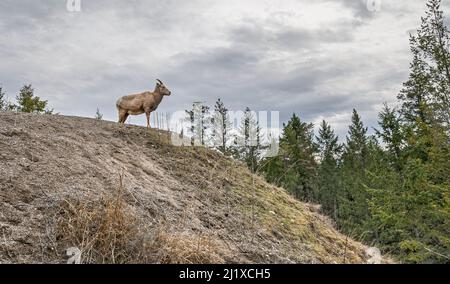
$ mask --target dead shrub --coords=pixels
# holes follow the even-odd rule
[[[65,201],[60,207],[61,213],[57,223],[57,238],[61,251],[71,247],[76,247],[81,250],[81,263],[159,263],[198,264],[225,263],[224,257],[229,253],[217,239],[207,235],[199,236],[187,233],[172,232],[167,224],[161,223],[154,228],[150,228],[145,225],[148,221],[139,218],[130,210],[123,197],[122,177],[118,189],[114,196],[104,197],[97,201],[84,202],[80,201]]]
[[[186,233],[169,233],[163,230],[158,230],[154,236],[153,240],[146,245],[147,254],[152,256],[153,262],[165,264],[218,264],[225,263],[225,259],[229,253],[225,247],[217,240],[210,236],[205,235],[201,236],[193,235]]]
[[[143,245],[142,230],[137,218],[128,209],[126,204],[122,195],[122,181],[115,195],[111,197],[104,197],[99,201],[95,202],[93,201],[86,203],[79,201],[72,202],[66,200],[61,206],[62,214],[57,223],[57,228],[59,243],[63,243],[66,248],[72,246],[78,247],[82,253],[82,263],[120,263],[139,262]]]

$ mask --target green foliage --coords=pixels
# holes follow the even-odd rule
[[[428,9],[425,16],[422,20],[421,26],[418,30],[416,35],[410,38],[411,51],[413,55],[413,60],[410,67],[411,71],[409,77],[398,97],[403,102],[402,113],[407,121],[414,124],[419,120],[425,123],[430,123],[434,120],[444,123],[450,124],[450,33],[444,22],[443,12],[440,9],[441,0],[428,0],[427,5]]]
[[[263,148],[261,144],[260,129],[258,122],[256,118],[256,114],[254,113],[247,107],[242,118],[241,125],[239,129],[239,133],[235,139],[233,147],[233,156],[238,159],[243,161],[252,172],[256,172],[258,168],[261,157],[261,152]]]
[[[268,180],[286,189],[296,197],[302,200],[313,201],[316,196],[316,187],[317,165],[315,159],[315,154],[317,147],[313,140],[313,124],[302,122],[299,117],[294,114],[287,124],[283,125],[283,133],[280,142],[280,155],[264,162],[263,170]]]
[[[322,206],[322,211],[336,219],[337,219],[338,207],[338,186],[340,181],[339,176],[339,161],[343,146],[338,143],[338,137],[331,128],[331,126],[323,119],[319,130],[319,134],[316,138],[320,160],[320,164],[318,166],[318,177],[317,175],[318,187],[317,200]]]
[[[375,129],[376,135],[386,147],[387,155],[387,162],[394,167],[400,171],[403,160],[402,162],[403,157],[402,153],[404,149],[405,145],[405,137],[403,129],[401,124],[401,120],[399,115],[395,109],[391,109],[386,103],[381,111],[378,115],[379,119],[378,123],[382,129],[380,130]]]
[[[374,172],[372,178],[373,187],[371,191],[372,197],[370,204],[372,217],[369,223],[371,230],[372,238],[384,249],[391,252],[403,261],[410,263],[432,263],[449,261],[438,254],[445,255],[450,249],[449,205],[448,198],[449,186],[444,184],[437,185],[430,182],[427,167],[420,159],[409,159],[400,173],[392,168],[379,168],[378,172]]]
[[[366,184],[371,196],[369,204],[371,215],[365,226],[370,229],[370,240],[374,241],[383,249],[390,252],[406,263],[449,263],[450,239],[450,183],[449,114],[450,77],[449,68],[449,32],[444,24],[439,0],[429,0],[427,5],[428,9],[416,36],[411,36],[411,50],[413,54],[409,80],[405,84],[398,97],[402,104],[402,108],[399,114],[387,107],[379,114],[381,130],[377,131],[377,135],[386,146],[386,150],[378,154],[374,166],[370,168],[370,174]]]
[[[18,104],[14,106],[14,109],[21,112],[32,113],[41,113],[50,114],[54,111],[46,109],[47,101],[42,100],[38,97],[34,95],[34,90],[31,85],[26,85],[20,90],[19,94],[16,98]]]
[[[346,146],[345,147],[343,158],[345,165],[351,169],[351,170],[355,170],[358,175],[363,176],[367,165],[368,159],[368,144],[367,129],[364,125],[359,115],[354,108],[351,120],[351,124],[349,127]]]
[[[368,194],[364,185],[366,184],[366,172],[370,165],[370,154],[369,152],[371,148],[376,149],[376,143],[369,141],[367,134],[367,129],[364,125],[357,111],[353,110],[352,118],[347,137],[347,142],[342,157],[340,171],[341,187],[338,194],[339,202],[338,223],[343,230],[348,233],[361,234],[364,232],[363,227],[364,222],[369,218],[369,211],[367,202]]]

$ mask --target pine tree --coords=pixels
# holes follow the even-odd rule
[[[342,148],[338,141],[338,137],[332,129],[330,125],[324,120],[323,120],[320,126],[318,133],[319,134],[316,138],[318,146],[319,154],[321,158],[321,161],[332,161],[335,163]]]
[[[287,124],[283,124],[283,132],[280,141],[280,149],[279,156],[263,161],[262,165],[262,169],[265,173],[266,179],[275,184],[284,188],[298,199],[308,201],[315,201],[316,189],[317,165],[315,159],[315,155],[317,147],[313,140],[313,124],[302,122],[295,113]]]
[[[409,159],[419,159],[434,169],[431,182],[440,183],[449,179],[449,170],[447,157],[449,150],[448,144],[450,132],[450,45],[450,33],[444,22],[443,12],[440,8],[441,0],[430,0],[426,3],[428,9],[417,32],[417,36],[412,36],[410,41],[413,60],[409,78],[398,97],[403,104],[402,113],[405,119],[404,130],[408,145],[405,150]],[[419,80],[417,76],[417,62],[421,62],[420,77],[427,80]],[[421,98],[422,104],[411,103],[416,99]]]
[[[245,162],[247,166],[252,172],[256,172],[259,162],[261,154],[261,149],[262,149],[260,137],[260,128],[257,120],[254,113],[247,107],[245,111],[242,119],[238,137],[236,137],[234,144],[235,152],[235,157]]]
[[[357,170],[362,175],[364,175],[364,170],[366,167],[368,155],[367,142],[368,144],[367,131],[368,129],[364,125],[359,115],[355,109],[353,111],[351,120],[351,124],[349,127],[345,152],[344,158],[349,165],[353,168]]]
[[[229,150],[227,144],[231,138],[229,132],[231,128],[231,124],[228,112],[228,110],[219,97],[215,105],[214,112],[212,119],[213,128],[212,129],[212,135],[213,141],[215,148],[225,155],[230,155]]]
[[[432,88],[430,74],[426,73],[427,66],[425,61],[420,58],[418,49],[412,48],[412,51],[414,55],[410,68],[411,68],[410,79],[404,83],[404,87],[399,94],[398,97],[403,103],[401,110],[402,110],[402,114],[406,121],[413,123],[417,121],[429,123],[430,119],[428,115],[430,110],[430,92]],[[412,44],[418,41],[412,36],[411,41]]]
[[[207,140],[207,130],[209,126],[208,117],[209,119],[209,106],[204,105],[200,102],[194,102],[191,110],[186,110],[186,119],[189,124],[188,128],[191,136],[191,146],[206,146],[208,141]]]
[[[0,87],[0,111],[8,109],[7,108],[7,104],[5,96],[6,95],[3,91],[2,87]]]
[[[429,69],[432,78],[433,88],[433,95],[431,98],[431,105],[436,114],[435,120],[448,125],[450,122],[450,32],[444,23],[443,11],[440,8],[441,0],[429,0],[427,4],[428,10],[425,17],[422,20],[422,25],[418,32],[419,48],[422,52],[422,56],[428,61]]]
[[[358,234],[361,226],[369,217],[369,213],[367,201],[368,195],[365,187],[366,173],[369,161],[369,140],[367,136],[367,129],[364,125],[357,111],[353,108],[353,112],[346,143],[342,158],[342,166],[341,170],[342,180],[342,186],[339,204],[339,223],[344,230],[348,231],[355,229]]]
[[[318,169],[318,192],[317,200],[322,206],[322,211],[337,220],[339,186],[338,161],[343,147],[338,143],[338,137],[331,128],[331,127],[324,119],[320,126],[320,128],[316,137],[319,152],[320,162]]]
[[[100,111],[98,107],[96,111],[95,119],[100,120],[104,119],[103,118],[103,115]]]
[[[411,35],[410,40],[411,51],[413,55],[413,60],[410,67],[411,70],[409,80],[404,84],[404,88],[400,93],[398,97],[403,103],[402,112],[406,120],[414,124],[419,120],[423,123],[429,124],[433,119],[448,125],[450,122],[450,33],[444,22],[443,12],[440,9],[441,0],[428,0],[427,7],[426,16],[422,18],[421,26],[416,35]]]
[[[210,110],[209,106],[208,106],[201,104],[198,108],[198,120],[197,118],[198,123],[197,127],[198,131],[200,134],[200,143],[202,146],[206,146],[208,141],[207,140],[207,130],[209,126],[208,117],[209,119],[209,110]]]
[[[379,118],[378,123],[382,130],[375,129],[376,136],[381,139],[385,146],[387,151],[387,162],[394,166],[397,170],[401,170],[403,163],[403,155],[402,155],[405,145],[405,137],[402,124],[401,119],[398,113],[395,109],[391,109],[386,103],[381,111],[378,116]]]
[[[426,164],[419,159],[408,159],[400,173],[394,168],[382,164],[371,172],[370,179],[370,187],[369,191],[372,197],[369,203],[372,218],[366,224],[371,239],[381,248],[396,256],[402,261],[408,263],[433,263],[437,262],[444,263],[449,261],[445,256],[450,248],[450,219],[448,199],[449,186],[431,184],[429,177],[429,170]],[[447,191],[447,197],[444,196]]]
[[[194,106],[192,110],[185,110],[186,116],[186,120],[188,123],[188,130],[191,136],[191,146],[194,146],[195,144],[195,113]]]

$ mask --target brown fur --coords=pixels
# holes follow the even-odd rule
[[[170,96],[171,93],[164,85],[160,80],[156,80],[158,81],[153,92],[146,91],[142,93],[124,96],[117,101],[116,106],[118,111],[119,119],[118,123],[125,123],[125,122],[129,115],[139,115],[145,113],[147,118],[147,127],[150,127],[150,116],[151,112],[155,111],[159,105],[164,95]]]

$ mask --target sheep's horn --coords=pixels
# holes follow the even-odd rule
[[[161,80],[157,79],[157,83],[158,82],[161,84],[163,84]]]

